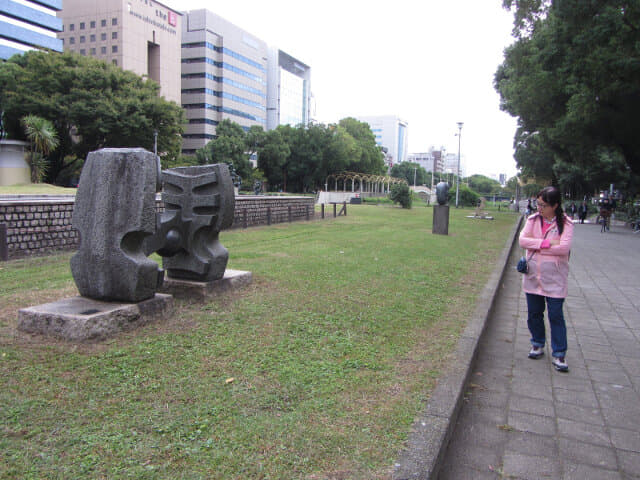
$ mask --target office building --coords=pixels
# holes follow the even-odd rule
[[[160,94],[166,99],[180,104],[180,47],[183,21],[182,14],[155,0],[64,0],[63,10],[57,13],[63,22],[63,32],[58,35],[63,42],[65,51],[70,51],[104,60],[144,77],[158,82],[160,86]]]
[[[267,130],[275,129],[279,125],[304,126],[308,125],[310,118],[310,106],[311,102],[310,79],[311,72],[310,67],[279,49],[274,47],[270,47],[268,56],[267,97]]]
[[[203,9],[186,12],[182,37],[182,105],[185,109],[188,122],[183,139],[183,154],[192,154],[215,137],[216,127],[220,121],[227,118],[247,129],[256,124],[266,129],[267,121],[267,65],[268,49],[266,43],[211,12]]]
[[[444,149],[437,150],[432,146],[428,152],[413,153],[408,154],[407,161],[418,164],[428,172],[440,173],[444,171],[444,164],[443,157]]]
[[[389,115],[384,116],[362,116],[356,117],[359,121],[368,123],[376,138],[376,143],[380,146],[387,149],[387,157],[390,166],[407,160],[408,127],[408,123],[395,116]]]
[[[20,54],[32,49],[44,49],[59,52],[63,51],[62,41],[56,38],[56,33],[62,31],[62,22],[55,14],[62,9],[62,0],[39,0],[35,1],[21,0],[1,0],[0,5],[0,59],[5,60],[16,54]]]

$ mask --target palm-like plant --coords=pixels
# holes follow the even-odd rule
[[[31,154],[30,158],[31,176],[31,181],[35,183],[41,182],[45,175],[48,166],[44,156],[47,155],[57,147],[59,142],[54,126],[51,121],[35,115],[28,115],[21,118],[21,122],[25,131],[26,136],[30,143],[30,148]]]

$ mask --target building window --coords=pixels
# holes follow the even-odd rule
[[[113,31],[115,32],[112,32],[112,40],[114,40],[118,38],[118,34],[117,36],[118,32],[117,31]]]
[[[70,31],[74,31],[75,27],[75,25],[73,24],[69,24],[69,29]]]
[[[90,28],[95,28],[96,26],[96,21],[91,21],[90,24]]]
[[[86,50],[84,49],[80,49],[79,53],[84,56],[86,55]]]
[[[106,19],[102,19],[101,22],[101,27],[106,27],[107,23]]]
[[[95,42],[96,40],[96,36],[95,34],[91,34],[90,37],[90,42]]]
[[[112,18],[111,24],[113,25],[111,26],[116,26],[117,24],[117,18]]]
[[[112,53],[117,53],[118,51],[118,47],[117,45],[113,45],[112,48]]]
[[[81,43],[85,43],[86,37],[85,39],[85,35],[84,37],[83,35],[79,37],[80,44]]]
[[[107,38],[107,34],[105,33],[101,33],[101,39],[102,41],[106,41]]]
[[[79,26],[80,30],[84,30],[85,28],[85,22],[80,22]]]
[[[118,64],[117,59],[113,59],[112,62],[113,65],[117,66]]]
[[[69,37],[69,42],[71,45],[75,44],[75,37]]]
[[[97,55],[96,54],[96,48],[91,48],[90,50],[90,54],[93,56]]]
[[[107,53],[107,49],[106,46],[102,46],[101,49],[101,54],[105,54]]]

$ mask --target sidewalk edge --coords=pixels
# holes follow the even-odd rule
[[[488,320],[493,310],[500,284],[506,270],[510,266],[508,262],[524,217],[520,216],[509,235],[497,262],[496,266],[482,292],[470,321],[459,339],[455,352],[456,366],[439,378],[436,386],[428,402],[425,410],[414,423],[405,447],[395,464],[392,474],[392,480],[432,480],[436,479],[451,435],[455,426],[462,402],[465,389],[471,369],[476,359],[478,345]]]

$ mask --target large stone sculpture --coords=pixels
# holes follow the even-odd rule
[[[447,205],[448,201],[449,184],[445,182],[439,182],[436,186],[436,194],[437,200],[439,205]]]
[[[72,274],[82,296],[100,300],[135,302],[151,298],[162,284],[164,272],[146,256],[156,251],[164,257],[163,264],[169,278],[207,282],[220,279],[224,276],[229,253],[218,240],[219,231],[232,225],[235,202],[232,180],[227,166],[223,164],[175,168],[162,172],[165,211],[159,217],[155,209],[155,194],[160,186],[159,162],[154,154],[142,149],[104,149],[89,154],[81,176],[72,225],[80,232],[80,249],[71,259]]]
[[[434,205],[432,234],[448,235],[449,217],[449,208],[448,201],[449,185],[445,182],[439,182],[436,186],[436,192],[438,205]]]
[[[156,250],[163,258],[163,264],[169,278],[206,282],[221,279],[224,275],[228,259],[228,250],[219,242],[218,235],[222,229],[230,227],[233,221],[235,201],[232,179],[227,165],[223,164],[174,168],[163,172],[163,201],[166,209],[160,218],[156,235],[148,240],[145,247],[148,254]]]
[[[156,228],[155,195],[158,187],[159,163],[155,155],[143,149],[104,149],[89,153],[82,172],[73,214],[73,227],[80,232],[80,250],[71,258],[71,271],[81,296],[102,300],[137,302],[153,297],[161,280],[158,264],[147,258],[142,249],[144,238],[153,234]]]

